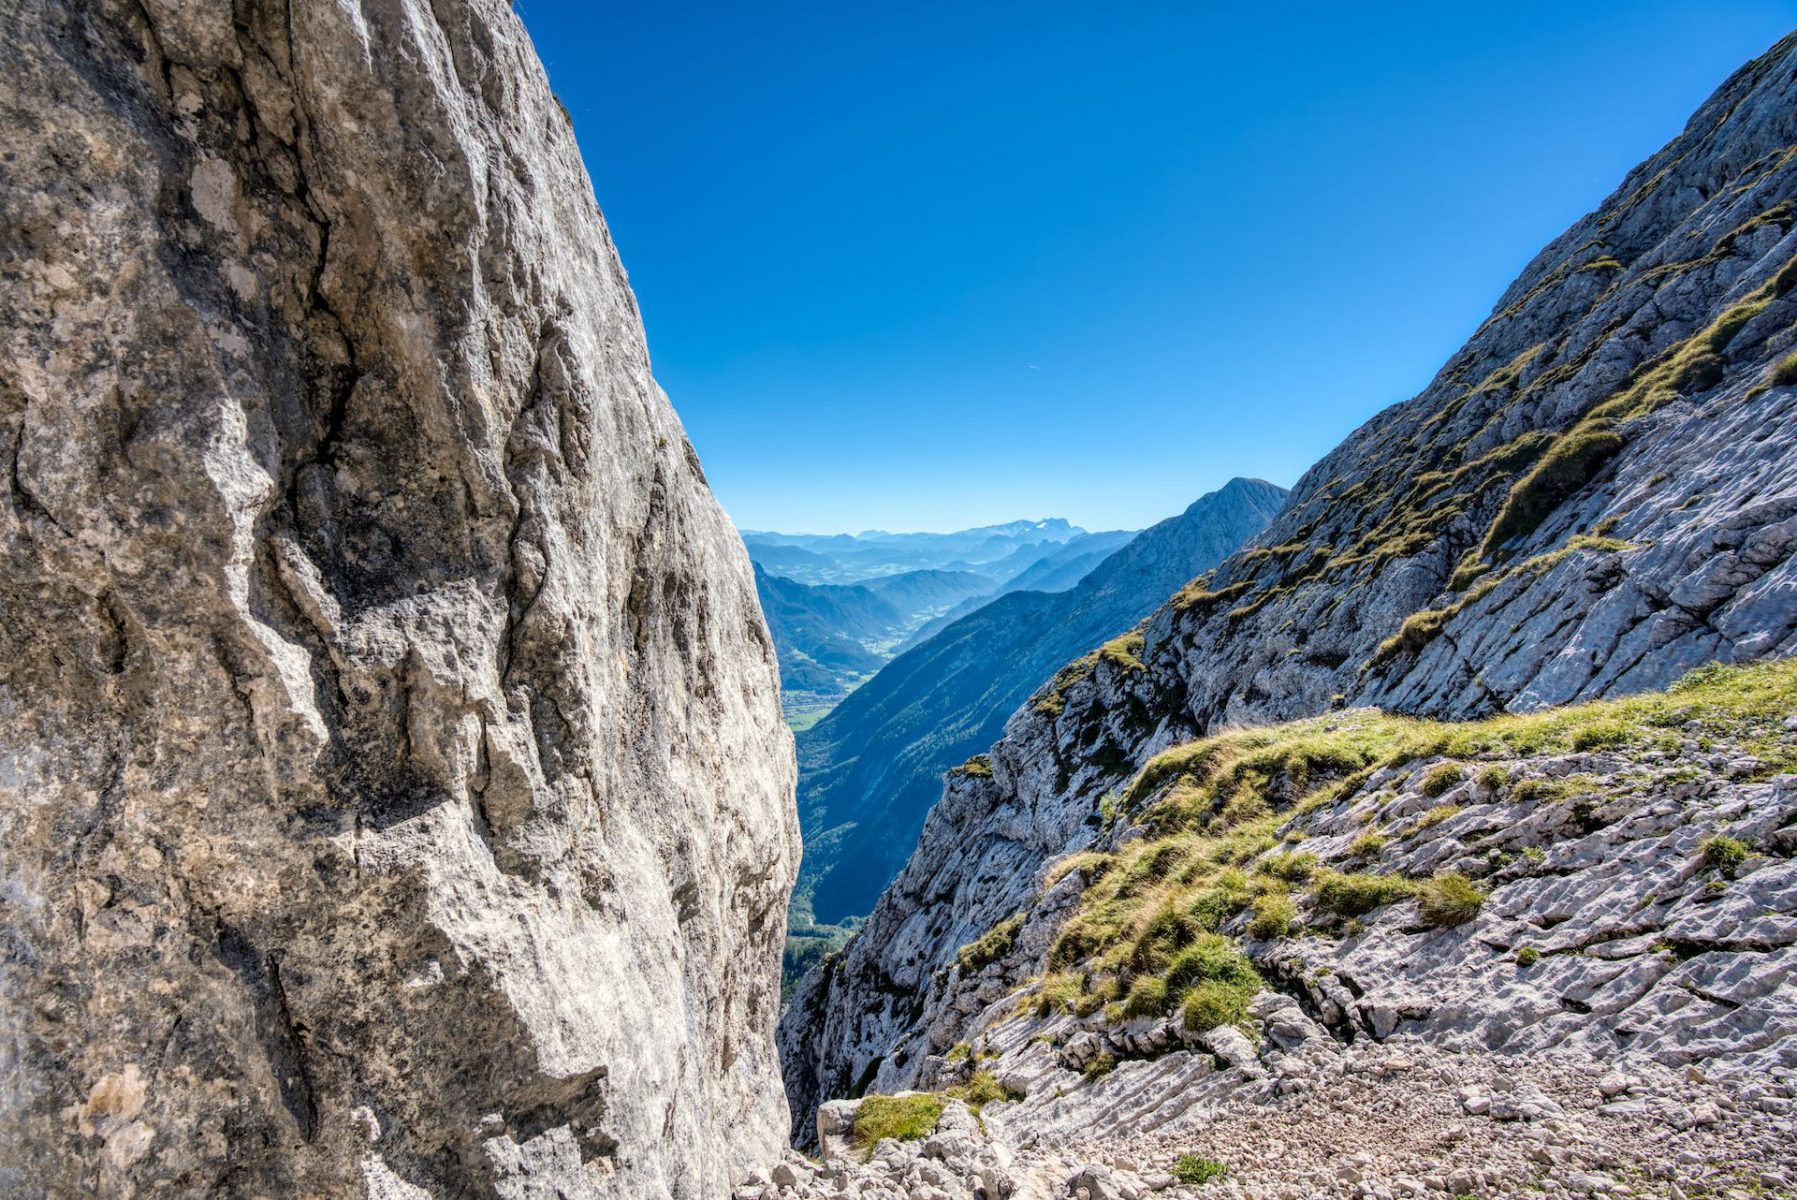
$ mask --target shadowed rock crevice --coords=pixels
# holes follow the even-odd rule
[[[302,1139],[310,1143],[316,1132],[318,1115],[300,1032],[296,1030],[280,976],[279,953],[269,954],[250,944],[236,931],[220,923],[216,929],[216,951],[221,962],[239,977],[254,1013],[256,1031],[284,1106],[293,1118]]]

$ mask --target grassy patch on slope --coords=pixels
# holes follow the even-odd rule
[[[1501,553],[1503,547],[1531,534],[1562,503],[1593,480],[1625,444],[1615,426],[1650,414],[1682,395],[1702,393],[1722,381],[1728,345],[1747,323],[1797,284],[1797,261],[1794,257],[1768,281],[1703,327],[1639,368],[1616,394],[1594,407],[1560,436],[1534,469],[1515,483],[1484,537],[1482,554],[1489,559]]]
[[[941,1094],[919,1093],[905,1096],[870,1096],[864,1099],[855,1111],[851,1135],[857,1147],[867,1151],[883,1139],[921,1140],[934,1132],[939,1122],[945,1102]]]
[[[1193,1025],[1239,1022],[1260,980],[1222,929],[1245,912],[1249,936],[1272,938],[1292,931],[1300,894],[1318,911],[1347,919],[1414,897],[1425,919],[1439,926],[1457,925],[1475,915],[1484,895],[1473,881],[1450,871],[1423,880],[1369,871],[1350,874],[1317,870],[1314,857],[1281,847],[1282,828],[1295,814],[1350,798],[1378,768],[1450,759],[1423,776],[1418,790],[1438,795],[1469,776],[1481,787],[1506,787],[1508,776],[1497,763],[1518,757],[1630,747],[1676,749],[1680,739],[1727,735],[1761,758],[1768,772],[1797,769],[1797,754],[1783,739],[1782,720],[1797,711],[1797,659],[1742,667],[1712,666],[1696,670],[1665,692],[1461,723],[1427,721],[1364,710],[1263,728],[1233,731],[1174,747],[1150,760],[1123,794],[1124,810],[1148,832],[1111,853],[1085,851],[1050,870],[1054,877],[1079,869],[1088,882],[1078,907],[1061,930],[1034,1001],[1038,1011],[1111,1012],[1115,1017],[1184,1011]],[[1458,810],[1443,805],[1400,837],[1416,836]]]

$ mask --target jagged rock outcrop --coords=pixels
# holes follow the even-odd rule
[[[797,856],[790,741],[778,714],[775,664],[744,554],[650,370],[636,308],[561,111],[518,19],[502,0],[3,2],[0,19],[0,442],[8,485],[0,499],[0,937],[0,1192],[10,1195],[720,1196],[741,1170],[778,1152],[785,1125],[772,1042],[784,908]]]
[[[1106,820],[1104,802],[1162,749],[1229,726],[1299,718],[1360,704],[1435,717],[1481,716],[1663,686],[1700,663],[1773,657],[1797,650],[1797,152],[1797,38],[1788,38],[1726,82],[1672,143],[1634,171],[1613,196],[1541,253],[1424,393],[1375,417],[1303,477],[1281,516],[1248,548],[1178,594],[1148,622],[1138,664],[1119,657],[1067,672],[1011,718],[990,759],[991,777],[953,779],[910,861],[845,954],[800,984],[781,1030],[788,1085],[801,1134],[816,1100],[915,1080],[924,1056],[996,998],[978,984],[945,983],[960,949],[1026,906],[1051,860],[1090,844]]]

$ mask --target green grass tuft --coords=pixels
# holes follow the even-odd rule
[[[1358,917],[1369,913],[1382,906],[1410,898],[1416,892],[1416,884],[1400,875],[1345,874],[1326,872],[1319,875],[1312,893],[1312,899],[1322,910],[1344,917]]]
[[[1797,383],[1797,352],[1792,352],[1779,360],[1771,369],[1769,376],[1770,382],[1776,386],[1790,386]]]
[[[1455,871],[1444,871],[1417,886],[1416,896],[1420,912],[1425,920],[1438,927],[1450,927],[1462,924],[1476,917],[1487,895],[1462,873]]]
[[[1611,720],[1593,722],[1576,732],[1572,740],[1572,749],[1584,751],[1616,747],[1628,744],[1639,737],[1639,729],[1625,721]]]
[[[1033,709],[1037,714],[1057,719],[1065,710],[1067,695],[1071,688],[1091,675],[1099,659],[1099,651],[1094,651],[1060,669],[1052,679],[1049,686],[1034,703]]]
[[[922,1140],[935,1131],[944,1107],[944,1098],[938,1095],[923,1093],[904,1096],[888,1096],[876,1095],[865,1098],[856,1110],[851,1132],[853,1143],[864,1150],[869,1150],[882,1140],[889,1138],[900,1140]]]
[[[1141,671],[1145,669],[1141,656],[1145,645],[1145,636],[1142,626],[1104,644],[1098,652],[1100,659],[1129,671]]]
[[[1254,588],[1253,581],[1242,581],[1221,589],[1211,590],[1207,587],[1208,576],[1188,584],[1172,597],[1170,604],[1175,612],[1182,614],[1198,611],[1202,614],[1242,597]]]
[[[1721,354],[1746,324],[1766,309],[1771,304],[1771,296],[1766,296],[1736,305],[1727,310],[1707,331],[1706,343],[1712,353]]]
[[[1607,422],[1590,422],[1563,434],[1529,474],[1515,483],[1487,533],[1482,556],[1493,557],[1502,546],[1532,534],[1554,510],[1592,481],[1625,444],[1623,438],[1610,429]]]
[[[1752,849],[1743,841],[1724,835],[1715,835],[1701,843],[1701,851],[1705,865],[1714,868],[1731,880],[1740,866],[1744,864]]]
[[[1224,1178],[1227,1174],[1227,1168],[1221,1163],[1193,1154],[1186,1154],[1181,1156],[1174,1162],[1171,1172],[1178,1183],[1188,1185],[1199,1185]]]
[[[1464,769],[1458,763],[1443,763],[1429,770],[1421,780],[1420,787],[1422,794],[1430,798],[1437,798],[1461,782],[1464,777]]]
[[[1025,1099],[1025,1093],[1018,1089],[1004,1084],[989,1070],[981,1069],[974,1072],[965,1084],[948,1089],[947,1095],[964,1101],[977,1115],[986,1104]]]
[[[1265,856],[1258,866],[1257,871],[1283,881],[1300,883],[1308,880],[1316,869],[1318,860],[1316,855],[1305,852],[1282,852]]]
[[[1270,939],[1288,935],[1297,923],[1297,909],[1288,896],[1278,893],[1268,893],[1255,901],[1252,907],[1253,917],[1248,928],[1249,934],[1255,938]]]
[[[1246,1019],[1248,1003],[1251,998],[1221,983],[1207,981],[1195,985],[1186,995],[1181,1005],[1181,1014],[1188,1029],[1201,1032],[1222,1026],[1240,1023]]]
[[[961,948],[957,958],[958,965],[964,972],[978,970],[1007,956],[1014,948],[1017,934],[1023,922],[1023,913],[1017,913],[1001,922],[978,939]]]
[[[989,756],[984,754],[979,754],[971,757],[957,767],[951,768],[951,772],[974,778],[991,778],[993,773]]]
[[[1169,989],[1166,980],[1154,975],[1144,975],[1137,978],[1130,987],[1124,1001],[1125,1014],[1132,1017],[1158,1015],[1164,1012],[1167,1005]]]
[[[1449,819],[1462,811],[1462,806],[1449,803],[1434,806],[1419,817],[1415,828],[1419,831],[1428,829]]]

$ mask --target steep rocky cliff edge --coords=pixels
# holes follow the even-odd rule
[[[778,715],[775,665],[745,556],[649,367],[637,311],[562,113],[518,19],[502,0],[88,3],[4,0],[0,46],[0,578],[0,937],[0,1191],[10,1196],[719,1196],[749,1163],[777,1154],[786,1126],[772,1042],[784,908],[798,854],[790,741]]]
[[[1212,772],[1222,730],[1370,708],[1439,719],[1477,718],[1663,688],[1704,663],[1778,658],[1797,647],[1797,42],[1788,38],[1726,82],[1680,135],[1534,261],[1424,393],[1377,416],[1301,479],[1284,512],[1255,543],[1173,597],[1146,625],[1140,648],[1072,665],[1016,713],[980,771],[954,774],[911,859],[846,952],[801,982],[781,1031],[796,1134],[810,1141],[818,1102],[952,1081],[985,1043],[1011,1067],[1079,1034],[1084,1059],[1188,1055],[1195,1072],[1239,1059],[1237,1083],[1272,1046],[1283,1001],[1335,1044],[1405,1038],[1484,1051],[1629,1054],[1658,1068],[1699,1058],[1782,1075],[1788,1098],[1793,1060],[1790,709],[1787,693],[1680,740],[1627,712],[1593,740],[1446,750],[1349,747],[1327,766],[1269,758],[1221,788]],[[1195,871],[1224,894],[1181,894],[1135,959],[1158,909],[1083,925],[1104,884],[1090,865],[1128,861],[1161,836],[1192,841],[1143,867],[1137,882]],[[1282,837],[1330,839],[1304,869],[1393,879],[1348,885],[1357,924],[1320,928],[1321,895],[1254,911]],[[1730,920],[1761,922],[1741,938],[1675,907],[1738,895],[1724,879],[1699,878],[1705,837],[1757,841],[1753,887]],[[1382,936],[1411,938],[1423,885],[1487,897],[1482,923],[1369,952]],[[1203,935],[1217,935],[1222,1008],[1181,1015],[1204,973],[1166,974]],[[1546,986],[1492,999],[1496,967],[1526,947],[1550,957]],[[1050,1111],[1055,1081],[1028,1099],[1063,1139],[1102,1120],[1092,1103]],[[1220,1010],[1259,1038],[1189,1051],[1176,1037],[1204,1032]],[[1449,797],[1402,766],[1417,757],[1458,774]],[[1181,1089],[1176,1079],[1139,1077],[1138,1108]],[[1498,771],[1540,786],[1488,792]],[[1133,1018],[1155,1021],[1159,1033],[1118,1032]],[[1624,920],[1625,895],[1651,915]]]

